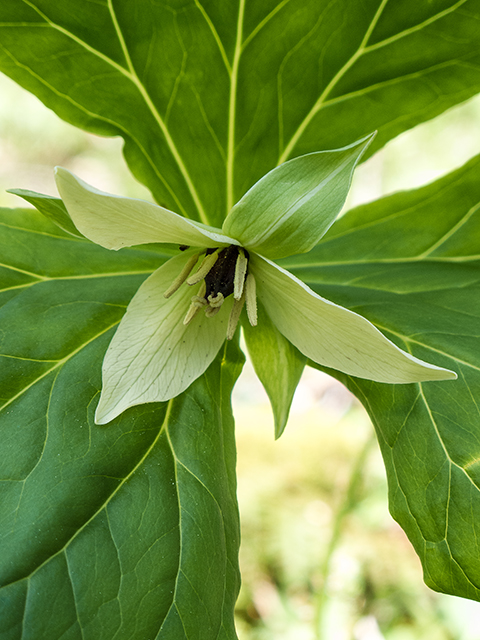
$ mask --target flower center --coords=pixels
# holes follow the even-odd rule
[[[218,252],[218,257],[208,273],[205,277],[205,283],[206,287],[205,298],[208,300],[210,296],[217,297],[220,293],[225,298],[234,293],[234,285],[236,269],[240,251],[238,246],[231,245]],[[215,253],[215,249],[208,249],[207,255]],[[248,252],[244,251],[244,255],[248,265]],[[245,281],[246,273],[243,273],[243,281]]]
[[[204,257],[197,271],[190,275],[201,254],[192,255],[181,272],[164,295],[167,299],[185,282],[190,286],[201,283],[197,294],[191,298],[191,304],[185,317],[184,324],[188,325],[201,309],[204,309],[206,317],[213,317],[219,312],[225,299],[233,293],[234,301],[230,315],[227,331],[227,339],[232,339],[236,329],[244,303],[246,303],[247,315],[252,326],[256,326],[257,322],[255,283],[254,276],[248,271],[249,256],[248,251],[234,244],[224,248],[210,248],[206,250]],[[188,249],[182,245],[181,250]]]

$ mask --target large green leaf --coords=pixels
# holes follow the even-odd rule
[[[426,583],[436,590],[480,600],[480,413],[479,409],[480,375],[479,327],[480,319],[480,160],[480,155],[462,168],[435,183],[411,192],[400,193],[350,211],[334,225],[319,245],[308,254],[285,259],[283,263],[323,296],[365,315],[402,348],[427,361],[455,370],[460,378],[455,381],[392,386],[372,383],[328,371],[345,382],[365,405],[376,427],[388,473],[390,510],[409,536],[422,561]]]
[[[1,211],[0,247],[2,258],[0,387],[1,391],[0,425],[2,446],[0,485],[0,638],[92,639],[201,638],[234,639],[233,608],[239,588],[238,561],[239,530],[235,491],[235,451],[229,394],[244,361],[235,343],[229,343],[209,369],[186,393],[167,403],[154,403],[131,409],[105,428],[94,425],[93,416],[101,385],[101,364],[105,350],[131,296],[146,276],[169,256],[145,249],[111,252],[62,231],[34,211]]]
[[[173,210],[218,226],[232,205],[264,174],[285,159],[312,151],[344,146],[378,129],[378,134],[370,153],[401,132],[436,115],[480,91],[480,37],[478,27],[480,8],[477,0],[433,0],[424,4],[415,0],[340,0],[333,2],[314,0],[234,0],[179,0],[155,2],[151,0],[100,0],[93,2],[38,0],[2,0],[0,7],[0,69],[37,96],[63,119],[95,133],[124,136],[126,158],[134,174],[150,188],[158,201]]]
[[[130,410],[106,428],[92,425],[99,390],[101,361],[111,335],[135,289],[168,254],[146,249],[110,253],[61,231],[29,212],[2,213],[1,256],[1,388],[2,469],[1,640],[20,638],[235,638],[231,614],[238,587],[234,452],[229,393],[242,359],[233,343],[186,393],[167,405],[147,405]],[[372,152],[400,133],[480,91],[480,8],[476,0],[389,1],[249,0],[98,0],[91,2],[40,0],[2,0],[0,7],[0,69],[36,95],[66,121],[101,135],[124,136],[127,163],[160,203],[177,212],[219,226],[228,210],[262,175],[286,159],[312,151],[342,147],[378,129]],[[365,314],[402,346],[423,358],[459,371],[458,382],[391,387],[346,380],[368,407],[377,426],[389,472],[392,511],[406,529],[424,562],[427,580],[436,588],[477,598],[479,593],[477,535],[479,442],[477,394],[478,272],[477,163],[439,185],[362,208],[336,223],[319,248],[289,264],[320,293]],[[54,200],[42,203],[53,219],[66,221]],[[285,405],[276,409],[285,418]]]

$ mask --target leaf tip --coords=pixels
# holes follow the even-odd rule
[[[274,410],[274,436],[275,440],[279,439],[285,430],[287,424],[288,418],[288,414],[279,419],[279,418]]]

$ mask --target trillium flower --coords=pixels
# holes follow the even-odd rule
[[[143,403],[169,400],[186,390],[211,364],[225,340],[233,338],[243,307],[246,311],[243,321],[255,328],[264,316],[257,314],[257,298],[268,323],[301,353],[315,362],[351,375],[383,383],[405,383],[456,378],[456,373],[422,361],[400,349],[363,317],[323,298],[272,260],[308,251],[315,246],[336,218],[346,198],[354,167],[369,142],[370,137],[342,149],[309,154],[284,163],[269,173],[253,186],[230,211],[221,229],[188,219],[160,206],[144,201],[107,194],[92,187],[61,167],[56,169],[57,186],[68,212],[79,231],[95,243],[112,250],[147,243],[176,243],[180,251],[147,278],[132,299],[107,351],[103,365],[103,387],[95,418],[98,424],[108,423],[128,408]]]

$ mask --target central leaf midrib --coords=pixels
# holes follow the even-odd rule
[[[209,221],[189,173],[170,133],[164,121],[153,102],[148,92],[138,76],[133,65],[125,40],[112,5],[112,0],[108,0],[108,5],[113,24],[129,69],[128,77],[136,87],[157,123],[165,139],[175,161],[184,179],[188,189],[197,209],[200,219],[203,223],[208,224]]]
[[[230,82],[230,86],[228,110],[228,132],[227,151],[226,174],[226,192],[227,198],[225,215],[228,215],[234,204],[234,179],[235,157],[235,126],[238,76],[239,64],[242,51],[243,23],[245,4],[245,0],[239,0],[239,10],[235,45]]]

